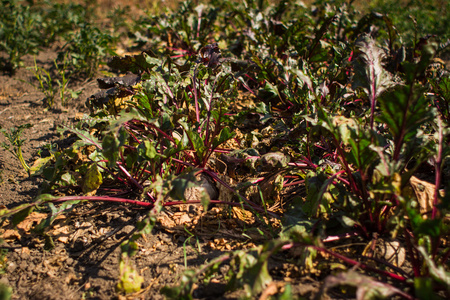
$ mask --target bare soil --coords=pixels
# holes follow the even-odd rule
[[[125,296],[118,294],[115,289],[119,276],[120,245],[134,233],[136,223],[146,215],[146,210],[130,206],[95,203],[84,203],[76,206],[71,212],[56,220],[47,232],[53,238],[54,247],[49,251],[45,236],[34,233],[31,228],[47,216],[40,211],[35,212],[16,228],[6,224],[2,228],[1,282],[13,288],[13,299],[162,299],[161,288],[178,282],[180,274],[185,270],[185,263],[188,268],[197,268],[208,261],[234,249],[245,249],[264,241],[264,237],[252,231],[252,227],[231,216],[224,215],[218,207],[204,213],[199,206],[187,206],[172,208],[162,214],[152,233],[138,240],[140,250],[132,259],[136,268],[144,278],[143,289],[136,294]],[[26,141],[23,148],[25,160],[31,165],[38,157],[46,155],[43,145],[55,143],[60,147],[67,147],[74,139],[57,133],[57,127],[62,124],[75,122],[88,110],[85,106],[86,98],[98,91],[96,79],[72,79],[70,89],[83,91],[78,99],[69,101],[65,107],[56,99],[53,108],[45,110],[44,95],[28,83],[37,83],[32,73],[25,68],[21,68],[14,75],[0,74],[0,125],[5,128],[31,123],[33,127],[24,131],[22,136]],[[33,201],[38,194],[43,180],[38,177],[28,177],[15,157],[9,152],[0,147],[0,206],[9,208]],[[274,282],[262,297],[282,292],[286,283],[291,283],[295,295],[311,298],[319,291],[320,279],[302,275],[291,255],[285,252],[270,260],[269,269]],[[195,285],[193,294],[196,299],[235,299],[241,296],[240,292],[226,293],[223,275],[228,270],[225,264],[219,275],[208,286]],[[50,68],[56,55],[53,50],[42,51],[37,57],[38,66]],[[34,65],[33,57],[26,57],[25,66]],[[1,134],[0,143],[7,141]],[[244,232],[253,239],[243,238]]]

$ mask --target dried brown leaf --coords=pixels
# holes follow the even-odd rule
[[[410,184],[413,189],[418,202],[419,203],[420,213],[424,215],[431,212],[433,207],[434,197],[435,185],[431,183],[421,180],[414,176],[410,177]]]
[[[25,232],[29,232],[33,226],[34,225],[40,223],[43,219],[47,218],[47,214],[43,213],[32,212],[29,216],[28,216],[20,223],[17,225],[17,229],[18,228],[25,231]]]
[[[13,229],[6,229],[0,236],[0,238],[6,241],[20,240],[21,238],[21,236],[17,230]]]

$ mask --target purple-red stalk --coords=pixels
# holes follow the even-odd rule
[[[435,160],[435,183],[434,198],[431,218],[434,219],[436,218],[438,212],[438,208],[437,208],[439,200],[439,190],[441,182],[441,172],[442,174],[441,166],[442,162],[443,142],[443,130],[442,121],[440,116],[438,116],[438,128],[439,126],[438,135],[438,151],[437,156]]]
[[[300,181],[295,181],[290,183],[286,183],[282,186],[285,187],[293,186],[295,185],[302,184],[306,181],[304,180],[298,180]]]
[[[329,250],[325,248],[313,245],[307,245],[299,243],[289,243],[282,247],[283,250],[287,250],[297,246],[305,247],[309,247],[321,252],[325,253],[338,259],[348,264],[359,267],[359,268],[374,272],[391,278],[397,280],[404,282],[408,279],[404,277],[393,273],[378,269],[368,265],[359,262],[342,255]]]
[[[152,202],[147,202],[122,198],[111,197],[103,196],[65,196],[49,201],[55,203],[80,200],[95,201],[109,202],[120,203],[132,204],[137,206],[148,207],[152,207],[153,209],[154,203]],[[227,205],[246,208],[250,210],[255,210],[261,212],[265,212],[263,208],[255,207],[249,205],[236,202],[229,202],[218,200],[210,200],[210,203]],[[172,201],[166,202],[161,206],[172,206],[186,204],[199,204],[202,202],[199,200],[192,200],[190,201]]]
[[[406,228],[405,229],[405,239],[407,250],[409,253],[409,255],[413,269],[414,275],[416,277],[420,277],[420,273],[421,265],[418,259],[414,250],[415,249],[411,240],[412,239],[414,238],[411,232]]]
[[[346,159],[345,158],[344,152],[340,144],[337,140],[336,137],[333,137],[334,142],[337,150],[339,153],[340,158],[346,172],[348,176],[350,184],[350,187],[354,194],[359,196],[364,203],[365,208],[369,215],[369,218],[370,222],[374,222],[374,219],[372,213],[370,204],[366,196],[361,193],[363,192],[359,191],[359,190],[355,180],[353,176],[349,165]]]
[[[143,188],[135,178],[131,176],[131,175],[118,161],[117,165],[120,170],[124,173],[128,180],[140,190],[143,190]]]
[[[198,101],[198,94],[196,84],[197,79],[196,77],[198,66],[197,66],[194,71],[194,74],[192,80],[193,87],[194,93],[195,109],[196,115],[196,119],[197,123],[200,123],[200,115]]]

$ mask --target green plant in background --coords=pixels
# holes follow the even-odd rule
[[[68,88],[68,85],[70,81],[71,75],[68,70],[69,65],[69,61],[68,62],[67,55],[65,55],[62,62],[59,66],[56,60],[54,62],[55,68],[57,72],[60,79],[56,79],[56,83],[58,84],[59,95],[61,100],[61,105],[64,106],[66,105],[66,98],[69,92],[71,98],[73,99],[77,99],[78,97],[82,92],[83,91],[74,91]]]
[[[114,53],[112,49],[117,41],[117,37],[110,33],[108,28],[102,28],[96,24],[91,5],[84,6],[71,3],[67,4],[56,3],[52,1],[40,1],[36,3],[32,1],[24,5],[15,0],[11,1],[3,0],[0,4],[0,51],[5,51],[9,58],[3,60],[1,68],[7,71],[12,72],[23,66],[22,57],[28,54],[37,54],[42,48],[51,46],[56,41],[67,41],[66,46],[58,58],[62,63],[67,51],[69,51],[70,65],[74,71],[91,76],[97,69],[102,59],[106,56]],[[117,19],[117,15],[125,16],[126,10],[118,10],[116,14],[110,16],[114,22],[113,26],[124,27]]]
[[[443,0],[409,0],[400,2],[396,1],[377,0],[373,1],[369,4],[370,9],[388,15],[394,25],[404,36],[404,41],[414,45],[419,42],[418,38],[431,34],[435,35],[443,42],[450,38],[450,33],[448,29],[450,26],[450,20],[446,17],[450,12],[450,2]]]
[[[30,124],[25,124],[17,127],[13,127],[8,131],[0,127],[0,131],[6,138],[9,143],[5,142],[1,143],[0,146],[14,155],[20,162],[24,170],[29,173],[30,168],[25,161],[23,157],[22,151],[22,147],[26,139],[21,139],[21,135],[25,129],[31,128],[34,125]]]
[[[9,58],[3,62],[2,68],[10,72],[14,72],[18,68],[23,66],[22,57],[27,54],[36,54],[39,50],[41,35],[41,21],[38,15],[27,5],[23,5],[19,4],[19,1],[12,1],[2,0],[0,4],[0,51],[5,51]]]
[[[115,53],[113,49],[117,39],[110,34],[104,31],[92,24],[85,23],[80,25],[79,30],[67,33],[63,36],[67,43],[62,48],[58,55],[58,60],[62,61],[67,57],[68,61],[73,73],[83,74],[88,77],[92,77],[98,68],[103,59],[108,55],[114,55]]]
[[[36,88],[40,90],[45,96],[45,100],[46,104],[48,107],[52,107],[54,103],[55,91],[53,85],[53,81],[50,72],[41,67],[38,67],[36,61],[36,57],[34,60],[35,65],[31,69],[34,75],[38,82],[38,86]]]
[[[62,64],[62,68],[60,70],[55,60],[55,67],[56,67],[61,78],[61,80],[57,79],[56,81],[59,87],[59,91],[61,102],[61,103],[64,107],[65,103],[66,91],[69,81],[69,77],[66,77],[66,72],[67,62],[66,57],[65,57]]]
[[[69,93],[72,99],[76,99],[82,91],[73,91],[68,88],[69,83],[71,75],[68,70],[69,63],[66,55],[63,59],[62,63],[58,64],[56,59],[54,62],[54,69],[56,73],[53,78],[51,74],[52,70],[46,70],[42,67],[38,67],[35,59],[35,67],[30,68],[38,82],[38,86],[34,86],[41,91],[45,96],[45,101],[48,108],[51,108],[54,104],[55,94],[59,92],[59,97],[61,101],[61,105],[64,106],[66,105],[66,99]],[[56,89],[54,86],[55,81],[58,87]],[[58,79],[53,79],[56,77]]]
[[[131,11],[129,6],[124,6],[126,7],[118,7],[108,13],[108,19],[110,20],[111,24],[111,33],[116,37],[127,36],[130,31],[132,24],[132,22],[130,22],[130,17]]]
[[[33,6],[36,11],[38,11],[43,21],[42,26],[43,28],[42,35],[44,39],[44,46],[50,46],[55,42],[61,39],[67,33],[75,31],[81,25],[92,21],[92,7],[89,6],[87,1],[84,6],[76,3],[59,3],[55,1],[44,0],[34,4]]]

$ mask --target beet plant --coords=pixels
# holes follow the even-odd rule
[[[177,12],[138,19],[132,26],[135,45],[146,48],[139,54],[114,57],[107,63],[111,70],[124,76],[97,79],[101,90],[86,101],[91,113],[78,124],[61,127],[61,133],[72,135],[76,140],[69,148],[52,151],[41,171],[47,185],[36,202],[0,212],[16,224],[37,207],[47,207],[50,216],[36,228],[43,232],[60,213],[67,213],[84,200],[136,205],[148,209],[148,216],[136,224],[137,231],[122,247],[118,292],[127,293],[139,291],[143,279],[131,263],[131,258],[139,248],[137,240],[144,234],[150,234],[162,209],[185,203],[202,205],[206,211],[211,205],[240,207],[256,216],[254,224],[266,239],[253,249],[230,251],[195,270],[186,270],[178,285],[165,287],[161,292],[172,298],[192,299],[195,285],[202,281],[206,284],[215,276],[227,282],[227,290],[241,289],[245,298],[268,295],[273,280],[269,262],[276,256],[290,257],[305,272],[316,272],[323,284],[319,297],[335,286],[353,286],[358,298],[389,297],[394,295],[408,299],[421,298],[434,294],[444,297],[449,296],[448,199],[448,71],[438,57],[448,47],[435,36],[423,36],[420,43],[405,43],[389,16],[374,12],[362,16],[348,3],[319,1],[313,10],[300,2],[286,1],[271,6],[261,1],[235,2],[218,0],[208,5],[182,4]],[[279,298],[290,298],[292,289],[286,285]]]

